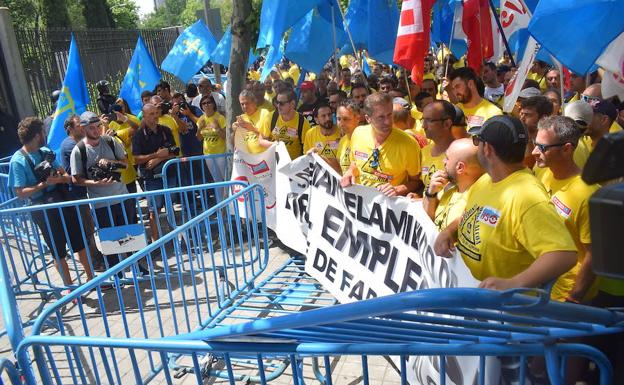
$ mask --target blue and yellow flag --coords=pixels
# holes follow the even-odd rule
[[[138,114],[141,110],[142,106],[141,97],[141,93],[146,90],[153,90],[161,78],[161,75],[141,37],[139,36],[136,46],[127,71],[122,83],[119,96],[127,102],[133,114]]]
[[[232,38],[231,31],[231,26],[228,26],[224,34],[219,42],[216,47],[210,55],[210,59],[212,63],[220,64],[229,67],[230,65],[230,58]],[[250,50],[248,62],[248,68],[256,61],[257,57],[253,52],[253,50]]]
[[[177,39],[173,47],[161,64],[161,68],[174,75],[186,83],[208,62],[211,53],[217,45],[216,40],[204,22],[200,19],[185,30]]]
[[[56,151],[60,148],[61,142],[65,139],[67,135],[64,128],[64,120],[73,114],[80,114],[85,111],[90,101],[82,68],[80,60],[78,48],[72,33],[68,59],[68,63],[64,80],[51,127],[47,140],[49,148]]]

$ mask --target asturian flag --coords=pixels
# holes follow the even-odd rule
[[[434,0],[403,0],[393,60],[397,64],[411,71],[412,81],[421,85],[423,78],[424,58],[429,48],[431,11],[433,6]]]

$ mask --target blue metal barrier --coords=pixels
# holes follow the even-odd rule
[[[8,187],[8,172],[9,171],[5,172],[0,171],[0,204],[4,203],[15,197],[15,194],[13,190]]]
[[[160,238],[172,230],[214,205],[215,196],[221,200],[220,191],[229,190],[233,185],[244,186],[244,184],[228,183],[201,185],[124,195],[120,197],[111,197],[34,206],[22,206],[21,200],[12,200],[5,203],[0,211],[0,244],[9,267],[9,273],[14,278],[13,291],[18,295],[37,293],[43,296],[53,295],[59,298],[61,290],[72,289],[86,282],[88,268],[97,275],[96,266],[99,262],[105,270],[124,256],[120,254],[102,258],[96,248],[93,234],[103,227],[108,227],[113,222],[117,225],[123,225],[137,223],[145,229],[145,239],[147,243],[153,238]],[[48,232],[59,231],[66,239],[77,238],[85,247],[86,260],[81,263],[72,246],[72,242],[68,242],[67,261],[69,268],[69,278],[74,282],[67,285],[63,272],[54,268],[54,262],[57,257],[53,251],[62,248],[54,246],[56,238],[52,237],[52,245],[47,245],[39,228],[32,220],[37,215],[43,218],[44,227]],[[173,254],[173,242],[162,246],[161,254],[166,261],[166,254]],[[182,264],[171,268],[182,273],[188,272],[188,265]],[[152,224],[149,219],[150,212],[157,213]],[[164,212],[158,209],[159,201],[164,202]],[[77,224],[72,225],[68,215],[76,220]],[[106,203],[105,208],[99,209],[99,215],[97,207]],[[212,224],[212,230],[216,232],[216,224]],[[173,201],[181,202],[174,207]],[[57,252],[64,257],[66,252]]]
[[[8,380],[9,380],[8,384],[13,385],[20,385],[23,383],[20,379],[19,372],[15,367],[12,362],[4,358],[0,358],[0,384],[5,384],[2,378],[5,373]]]
[[[225,154],[205,155],[188,157],[174,158],[167,161],[163,167],[162,175],[168,176],[163,181],[164,188],[179,186],[184,186],[202,184],[213,182],[229,181],[231,176],[231,164],[233,157],[233,153],[223,153]],[[174,186],[168,185],[173,182]],[[218,174],[213,176],[212,174]]]

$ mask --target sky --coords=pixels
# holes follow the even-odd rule
[[[139,6],[139,13],[140,17],[142,17],[148,13],[152,12],[154,8],[154,0],[133,0],[133,2]]]

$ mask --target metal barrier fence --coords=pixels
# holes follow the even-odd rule
[[[0,384],[21,385],[22,383],[19,373],[17,369],[10,360],[4,358],[0,358]],[[5,382],[8,380],[10,382]]]
[[[175,186],[181,186],[210,183],[213,182],[229,181],[231,176],[233,153],[222,153],[224,154],[205,155],[188,157],[174,158],[167,161],[163,167],[162,174],[169,177],[163,179],[164,189]],[[173,186],[169,185],[173,182]]]
[[[38,116],[44,117],[52,112],[52,104],[50,98],[52,91],[59,89],[65,74],[71,33],[76,37],[90,99],[89,109],[97,112],[97,102],[98,94],[94,84],[100,80],[109,80],[111,93],[117,94],[126,71],[139,34],[142,36],[150,53],[157,64],[162,62],[170,50],[178,35],[177,29],[157,30],[139,30],[95,29],[83,30],[53,29],[19,29],[15,31],[35,111]],[[172,84],[172,88],[182,90],[184,85],[171,75],[163,72],[162,76]]]
[[[12,289],[16,295],[35,293],[45,296],[60,296],[60,291],[78,287],[88,280],[91,272],[97,275],[99,270],[108,268],[124,258],[125,254],[115,254],[102,257],[96,246],[95,234],[99,235],[102,229],[114,226],[138,224],[143,231],[140,236],[146,243],[161,238],[174,229],[222,200],[234,183],[201,185],[88,200],[74,201],[37,206],[21,206],[21,201],[15,199],[5,203],[0,211],[0,247],[8,265],[9,273],[13,280]],[[175,251],[171,242],[164,245],[160,251],[163,261]],[[185,274],[190,267],[184,263],[172,268]],[[142,263],[135,267],[146,272],[147,267]],[[45,237],[42,228],[48,233],[57,235]],[[223,220],[231,222],[233,217],[225,216]],[[208,229],[216,232],[216,225]],[[130,279],[127,274],[123,274],[123,279]],[[66,259],[68,268],[62,267]],[[77,249],[84,245],[84,250]]]

